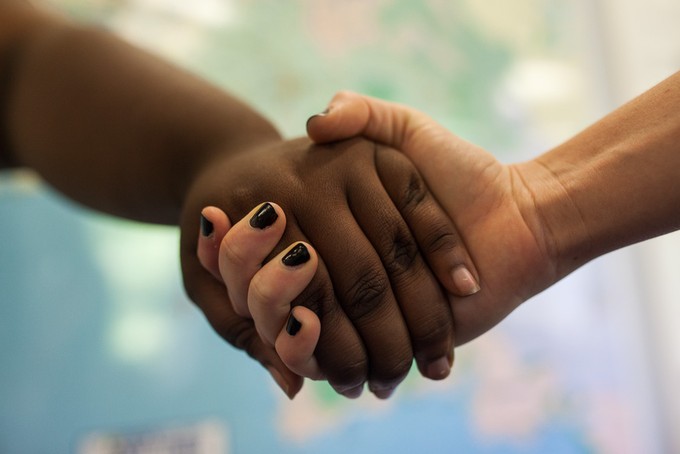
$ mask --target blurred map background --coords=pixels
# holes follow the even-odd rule
[[[92,213],[67,202],[29,174],[0,174],[0,452],[5,453],[346,453],[663,453],[680,447],[671,430],[680,420],[674,412],[680,403],[671,384],[680,379],[677,353],[680,342],[671,321],[678,321],[677,234],[601,258],[522,306],[496,329],[458,350],[454,373],[446,382],[427,382],[414,371],[389,402],[366,395],[354,402],[337,396],[326,384],[308,382],[293,402],[287,400],[260,366],[219,339],[184,295],[179,272],[176,229],[135,224]],[[476,0],[256,0],[55,0],[48,4],[78,20],[98,24],[211,80],[260,109],[288,136],[303,135],[306,117],[321,110],[336,90],[349,89],[418,107],[466,139],[484,146],[505,161],[523,160],[554,146],[626,100],[676,71],[680,62],[679,4],[662,0],[643,4],[639,1]]]

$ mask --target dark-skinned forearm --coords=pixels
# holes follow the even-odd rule
[[[184,195],[195,174],[216,153],[235,152],[256,142],[278,139],[279,135],[271,124],[247,106],[213,86],[130,45],[101,30],[71,24],[64,20],[22,7],[11,9],[0,6],[0,30],[7,24],[23,24],[0,36],[0,53],[12,57],[1,59],[10,66],[1,70],[6,74],[4,117],[5,142],[9,148],[1,151],[7,163],[33,168],[48,182],[69,197],[98,210],[141,221],[176,224]]]

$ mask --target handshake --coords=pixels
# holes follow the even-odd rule
[[[308,120],[307,127],[310,140],[275,141],[242,153],[227,166],[215,159],[191,188],[183,219],[182,257],[186,289],[220,335],[261,362],[291,399],[300,390],[303,377],[327,380],[336,391],[350,398],[360,396],[365,384],[379,398],[388,398],[409,371],[413,358],[423,376],[437,380],[449,376],[454,348],[486,332],[522,303],[589,261],[608,252],[680,228],[680,189],[678,185],[680,126],[680,73],[675,74],[566,142],[527,162],[505,165],[484,150],[457,137],[422,113],[403,106],[347,92],[336,94],[327,111]],[[199,235],[196,219],[200,211],[203,230]]]
[[[85,27],[18,1],[0,3],[0,169],[30,167],[63,195],[99,211],[139,221],[177,225],[181,228],[181,259],[185,288],[218,334],[262,363],[291,399],[301,388],[304,377],[327,380],[336,391],[351,398],[360,395],[365,385],[378,397],[387,398],[409,371],[414,358],[423,376],[443,380],[451,371],[454,348],[489,330],[523,302],[601,254],[680,228],[680,152],[680,71],[565,142],[526,163],[502,164],[488,152],[455,136],[422,113],[406,107],[350,93],[339,93],[326,112],[308,120],[309,139],[285,141],[268,120],[232,95],[121,41],[99,28]]]
[[[403,106],[343,91],[333,99],[327,111],[308,120],[308,134],[316,145],[305,139],[272,142],[229,158],[229,163],[212,162],[191,189],[182,225],[193,222],[194,228],[183,229],[182,250],[185,287],[217,332],[225,339],[261,362],[290,399],[300,390],[304,377],[327,380],[337,392],[351,398],[360,396],[365,384],[379,398],[388,398],[410,370],[414,358],[421,374],[435,381],[449,376],[455,347],[472,339],[493,327],[521,303],[588,260],[583,219],[548,164],[503,165],[485,151],[457,137],[421,113]]]

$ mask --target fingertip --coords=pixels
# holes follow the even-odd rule
[[[286,323],[285,329],[288,335],[293,337],[299,332],[302,327],[301,323],[295,316],[292,311]]]
[[[252,210],[246,218],[248,218],[248,224],[254,229],[263,230],[272,226],[280,217],[285,222],[285,214],[280,206],[272,202],[264,202]]]
[[[299,392],[303,385],[303,378],[288,371],[282,373],[273,366],[268,366],[266,368],[277,385],[291,401]]]
[[[280,253],[281,261],[287,268],[295,268],[304,265],[308,270],[306,274],[308,274],[307,279],[303,279],[304,276],[298,275],[295,277],[306,286],[312,278],[318,264],[318,257],[313,247],[308,243],[300,241],[295,243]],[[308,265],[307,264],[311,265],[311,269]]]
[[[432,380],[443,380],[449,376],[453,365],[454,355],[453,350],[446,355],[431,361],[417,361],[417,365],[421,375]]]
[[[202,212],[200,216],[200,231],[202,236],[205,237],[210,237],[214,232],[214,225]]]
[[[223,238],[229,230],[231,226],[229,218],[220,208],[209,206],[201,210],[199,222],[199,237],[197,245],[197,253],[198,259],[202,266],[221,282],[223,281],[219,270],[219,246]]]
[[[287,394],[290,400],[293,400],[295,396],[299,393],[303,386],[304,380],[304,378],[300,376],[296,376],[296,380],[290,385],[289,390]]]
[[[323,111],[310,117],[307,121],[306,127],[308,135],[315,143],[326,143],[338,140],[350,138],[361,134],[366,126],[369,118],[369,108],[362,96],[350,91],[341,91],[336,93],[326,109]]]
[[[364,384],[351,388],[343,390],[339,390],[334,388],[337,392],[347,398],[351,399],[355,399],[359,398],[362,394],[364,389]]]
[[[396,389],[396,387],[390,387],[392,388],[378,389],[371,389],[371,391],[378,399],[385,400],[391,397]]]
[[[325,124],[325,118],[330,115],[331,105],[323,111],[309,117],[306,122],[306,130],[309,138],[316,143],[325,143],[334,140],[334,136],[332,132],[332,128],[327,127]]]
[[[322,379],[323,375],[314,356],[314,352],[320,336],[320,321],[314,312],[307,308],[299,306],[292,309],[290,315],[275,342],[275,348],[284,364],[292,371],[302,376],[316,380]]]
[[[225,212],[221,209],[217,207],[213,206],[205,206],[201,211],[201,215],[205,217],[213,223],[219,226],[228,228],[230,225],[230,221],[228,217]]]

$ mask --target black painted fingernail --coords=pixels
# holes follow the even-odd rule
[[[323,111],[308,118],[306,125],[309,125],[310,121],[311,121],[316,118],[321,117],[327,116],[328,115],[330,111],[330,106]]]
[[[302,326],[300,322],[296,319],[292,313],[291,313],[287,321],[286,325],[286,329],[287,333],[291,336],[295,336],[298,333]]]
[[[209,221],[201,212],[200,221],[200,227],[202,235],[206,237],[212,234],[214,230],[213,222]]]
[[[249,221],[250,225],[254,228],[263,229],[270,226],[275,222],[278,217],[276,211],[273,206],[269,203],[265,203],[253,216]]]
[[[282,261],[286,266],[293,267],[305,263],[310,260],[310,255],[308,250],[303,243],[299,243],[291,249],[282,259]]]

